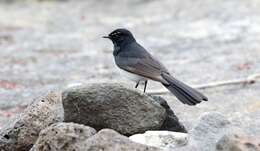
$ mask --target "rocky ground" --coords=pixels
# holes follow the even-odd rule
[[[50,90],[65,88],[68,84],[81,82],[86,83],[101,81],[120,81],[133,88],[134,84],[121,77],[113,61],[111,42],[100,38],[117,27],[127,27],[135,34],[138,41],[159,58],[174,75],[189,84],[204,84],[209,82],[230,79],[242,78],[255,73],[260,73],[260,2],[256,0],[249,1],[245,0],[203,0],[196,1],[188,0],[184,1],[168,0],[120,0],[100,1],[90,0],[83,1],[54,2],[50,1],[38,2],[34,1],[26,2],[20,2],[1,1],[0,6],[0,102],[1,113],[0,120],[1,126],[14,114],[19,112],[36,97]],[[187,129],[191,129],[199,116],[208,111],[216,111],[221,113],[238,126],[244,129],[249,135],[260,136],[260,83],[245,86],[229,86],[202,90],[210,100],[195,107],[190,107],[182,104],[169,94],[162,95],[166,100]],[[150,82],[147,89],[154,90],[161,88],[160,84]]]
[[[252,137],[244,130],[227,119],[225,115],[217,112],[208,112],[201,115],[197,121],[193,123],[192,129],[187,132],[185,128],[172,111],[165,100],[161,97],[152,97],[137,91],[128,88],[121,84],[115,83],[96,83],[94,84],[87,84],[75,87],[69,88],[62,92],[52,92],[38,98],[24,110],[21,114],[0,130],[0,150],[5,151],[101,151],[182,151],[260,151],[260,139],[256,136]]]

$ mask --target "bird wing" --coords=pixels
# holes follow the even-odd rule
[[[125,60],[119,64],[118,65],[120,68],[127,71],[144,77],[157,81],[164,83],[168,83],[161,77],[161,73],[163,72],[168,73],[167,69],[159,62],[150,55],[146,56],[148,57],[141,58],[129,57],[128,58],[126,57],[122,60]],[[122,63],[125,62],[127,63]]]

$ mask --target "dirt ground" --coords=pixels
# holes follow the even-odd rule
[[[200,0],[196,1],[190,0],[179,1],[175,0],[113,0],[107,1],[103,0],[97,1],[93,0],[79,1],[57,2],[50,1],[44,2],[14,2],[10,3],[0,2],[0,125],[17,113],[21,112],[23,107],[30,103],[34,98],[51,90],[61,89],[72,83],[104,82],[109,81],[123,82],[133,88],[135,84],[121,77],[114,63],[112,53],[112,45],[110,41],[100,38],[116,28],[123,27],[130,29],[141,44],[162,61],[172,74],[189,84],[204,84],[215,81],[242,78],[255,73],[260,73],[260,2],[256,0]],[[191,128],[200,115],[205,112],[212,111],[220,112],[228,117],[236,125],[243,128],[251,135],[260,136],[260,82],[252,85],[235,85],[201,90],[208,96],[209,100],[194,107],[184,105],[177,101],[173,95],[169,94],[163,95],[168,101],[172,108],[187,127]],[[148,90],[156,90],[162,88],[160,84],[149,81]]]

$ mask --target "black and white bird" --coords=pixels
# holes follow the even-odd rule
[[[145,85],[144,86],[144,92],[145,92],[148,80],[152,80],[157,81],[161,83],[181,101],[182,103],[190,105],[195,105],[203,101],[209,100],[201,93],[180,81],[173,77],[168,71],[163,64],[162,64],[157,60],[149,53],[147,52],[145,48],[138,44],[133,35],[129,30],[125,29],[116,29],[107,36],[102,37],[105,38],[109,38],[113,42],[114,48],[113,53],[116,65],[126,73],[130,78],[136,82],[135,88],[137,88],[140,82],[144,81]]]

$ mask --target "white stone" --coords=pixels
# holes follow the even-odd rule
[[[145,133],[141,134],[136,134],[129,137],[132,141],[143,144],[151,146],[158,147],[162,149],[167,149],[180,147],[186,145],[188,141],[188,134],[186,133],[175,132],[167,131],[146,131]]]

